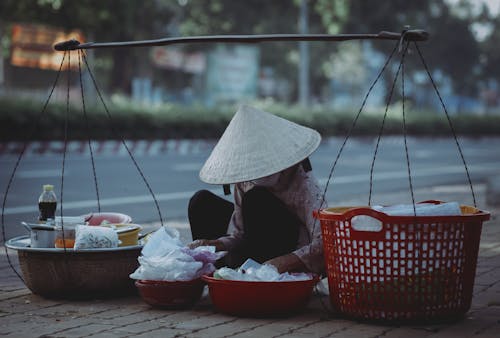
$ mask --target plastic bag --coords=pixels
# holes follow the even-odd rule
[[[175,229],[163,227],[151,235],[148,241],[142,249],[142,255],[138,259],[140,265],[138,269],[129,276],[133,279],[148,280],[177,281],[187,281],[199,278],[205,274],[210,274],[215,271],[215,267],[213,263],[218,259],[224,256],[225,252],[215,252],[215,247],[211,246],[204,246],[191,249],[183,245],[179,238],[179,232]]]
[[[112,229],[105,227],[95,226],[81,225],[77,225],[75,231],[75,239],[74,250],[82,249],[103,248],[111,248],[118,247],[119,241],[117,233]]]
[[[266,264],[261,264],[251,259],[247,259],[237,270],[225,267],[215,270],[214,277],[217,278],[229,280],[252,281],[292,281],[309,280],[313,278],[312,274],[308,273],[292,273],[286,272],[280,274],[274,265]]]
[[[174,249],[183,246],[182,242],[180,240],[180,233],[175,229],[164,226],[159,229],[149,236],[147,243],[145,244],[141,252],[143,256],[151,257],[156,256],[163,256],[167,254]]]
[[[174,255],[168,255],[164,257],[155,256],[151,257],[146,257],[142,256],[138,258],[140,266],[135,272],[129,276],[134,279],[149,280],[185,281],[192,280],[198,277],[197,272],[202,268],[203,263],[192,260],[190,261],[184,260]]]

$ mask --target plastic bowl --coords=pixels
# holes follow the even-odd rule
[[[209,276],[203,276],[202,279],[207,282],[209,289],[210,297],[216,309],[221,312],[232,315],[254,317],[277,317],[290,315],[302,311],[306,306],[310,299],[314,286],[320,280],[316,277],[309,280],[299,281],[268,282],[262,281],[241,281],[217,279]]]
[[[121,242],[120,246],[124,246],[137,245],[138,243],[139,232],[142,230],[142,226],[141,226],[137,224],[115,224],[116,230],[117,228],[118,237]]]
[[[193,306],[201,297],[205,283],[201,278],[189,281],[161,281],[137,280],[135,283],[141,297],[146,303],[154,307],[158,307],[168,309],[185,309]]]
[[[109,223],[117,224],[132,223],[132,218],[128,215],[120,213],[110,212],[101,212],[99,213],[93,213],[88,215],[84,215],[85,219],[89,225],[101,225],[102,222],[105,221]]]

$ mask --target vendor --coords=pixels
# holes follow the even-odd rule
[[[273,264],[280,272],[291,271],[308,271],[318,273],[324,273],[324,263],[320,224],[313,217],[313,210],[323,207],[321,190],[311,172],[311,166],[308,158],[317,148],[321,139],[320,134],[314,130],[249,106],[243,104],[234,116],[200,172],[200,179],[206,183],[223,185],[225,192],[229,191],[230,184],[234,184],[234,204],[206,190],[199,191],[189,200],[188,213],[193,241],[188,245],[192,248],[203,245],[213,245],[219,251],[229,251],[225,264],[233,268],[242,264],[249,257],[261,263]]]

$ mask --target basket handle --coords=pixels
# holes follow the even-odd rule
[[[372,235],[378,234],[382,236],[383,229],[383,225],[384,221],[388,215],[368,207],[356,207],[345,212],[344,214],[345,220],[350,221],[350,228],[354,237],[356,233],[369,233]]]
[[[351,221],[352,226],[352,221],[354,217],[361,216],[365,216],[373,218],[382,223],[390,220],[387,218],[391,216],[383,212],[373,209],[369,207],[356,207],[346,211],[344,214],[345,218]],[[437,200],[424,200],[415,204],[441,204],[444,202]]]

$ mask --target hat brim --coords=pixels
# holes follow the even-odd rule
[[[230,184],[248,181],[271,175],[288,168],[300,162],[312,154],[317,148],[322,140],[319,133],[312,129],[248,106],[242,106],[233,118],[200,171],[199,177],[203,181],[210,184]]]

